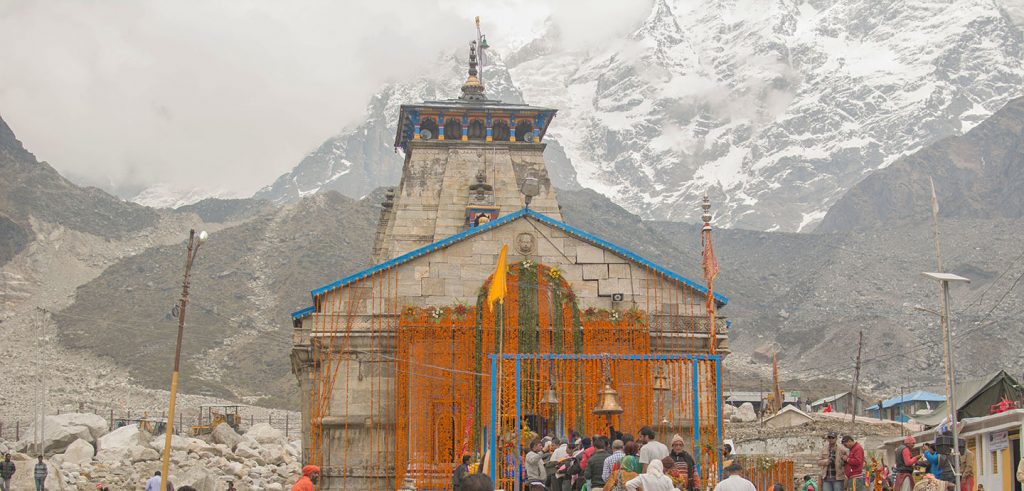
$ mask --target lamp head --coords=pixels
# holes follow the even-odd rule
[[[208,233],[205,231],[201,231],[198,236],[198,242],[201,244],[205,242],[208,238]]]

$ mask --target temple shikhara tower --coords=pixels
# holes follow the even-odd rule
[[[522,451],[533,435],[553,433],[558,436],[608,434],[612,429],[635,434],[646,424],[666,443],[674,432],[683,435],[704,476],[716,480],[721,432],[721,358],[728,350],[725,322],[715,313],[728,299],[708,291],[718,267],[710,247],[710,207],[705,200],[705,276],[696,282],[564,222],[544,161],[545,134],[557,110],[488,99],[472,43],[468,74],[459,99],[403,104],[395,144],[406,155],[401,182],[382,205],[372,267],[358,272],[338,272],[341,279],[312,290],[312,306],[293,314],[292,368],[302,393],[304,460],[322,466],[321,489],[392,490],[413,485],[419,489],[450,489],[452,471],[467,453],[505,489],[518,489]]]

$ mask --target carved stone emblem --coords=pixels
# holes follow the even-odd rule
[[[526,255],[535,253],[536,247],[536,239],[534,235],[528,232],[524,232],[517,235],[515,243],[516,245],[516,250],[521,254]]]

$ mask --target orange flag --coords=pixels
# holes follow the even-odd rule
[[[507,245],[503,245],[500,251],[496,269],[494,274],[493,274],[486,301],[490,309],[493,310],[495,301],[503,304],[503,301],[507,292],[507,282],[506,278],[507,274]]]

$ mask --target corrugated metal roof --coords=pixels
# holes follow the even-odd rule
[[[311,291],[311,295],[315,303],[317,297],[324,294],[388,269],[483,233],[497,228],[521,218],[533,219],[552,227],[563,231],[579,239],[610,251],[702,293],[707,294],[706,287],[646,259],[633,252],[543,214],[527,208],[524,208],[480,226],[472,228],[419,248],[333,282]],[[312,314],[312,306],[292,313],[293,320]],[[714,297],[719,306],[725,306],[729,301],[727,297],[714,292]]]
[[[945,397],[944,396],[925,391],[916,391],[905,395],[889,399],[882,402],[882,408],[887,409],[894,406],[910,402],[945,402]],[[878,410],[878,403],[867,408],[866,410]]]

